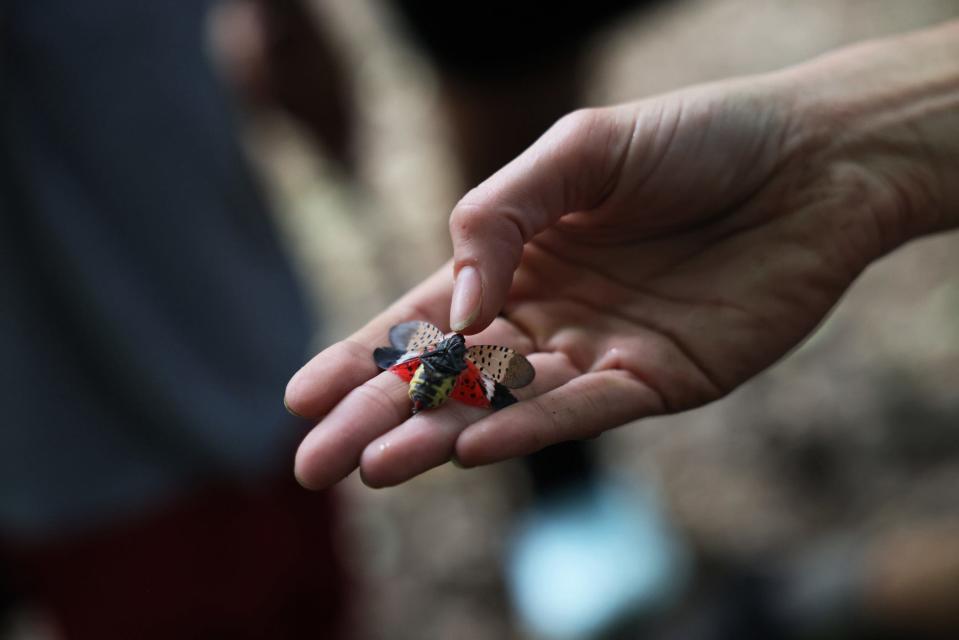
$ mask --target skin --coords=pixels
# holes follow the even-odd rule
[[[304,487],[328,487],[358,467],[370,486],[395,485],[453,458],[469,467],[527,454],[562,440],[588,438],[642,417],[691,409],[721,397],[783,357],[817,327],[863,268],[914,237],[956,227],[959,214],[959,22],[934,29],[852,47],[784,71],[700,86],[629,104],[575,112],[559,121],[535,145],[460,200],[449,221],[455,258],[357,333],[317,355],[289,383],[285,401],[292,412],[319,420],[298,449],[295,471]],[[445,329],[452,302],[454,326],[465,324],[472,343],[506,344],[527,355],[538,373],[532,385],[515,392],[522,402],[494,413],[453,403],[411,417],[406,384],[390,373],[378,373],[370,354],[395,323],[423,318]]]

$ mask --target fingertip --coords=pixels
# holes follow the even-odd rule
[[[475,333],[487,327],[499,312],[510,288],[514,272],[519,263],[523,248],[525,235],[520,226],[524,214],[492,203],[464,203],[457,206],[451,218],[450,230],[454,251],[454,270],[455,278],[450,317],[452,330],[460,332]]]
[[[361,454],[359,466],[360,478],[364,485],[374,489],[378,489],[397,484],[397,481],[391,482],[389,476],[385,471],[388,467],[383,460],[390,446],[390,442],[380,439],[368,445]]]
[[[365,383],[377,374],[378,370],[372,358],[372,349],[367,346],[348,339],[336,343],[325,349],[300,368],[288,381],[284,394],[284,404],[290,412],[299,417],[310,418],[318,418],[327,413],[351,390]]]
[[[504,274],[490,273],[481,267],[467,266],[460,270],[460,274],[468,269],[471,273],[467,276],[463,286],[465,291],[459,295],[459,303],[455,286],[451,305],[450,326],[452,331],[469,335],[478,333],[488,328],[498,315],[512,280],[508,280],[504,287],[499,286],[498,280]],[[478,294],[474,296],[473,285],[468,282],[474,278],[473,273],[477,273],[479,281]],[[506,274],[506,278],[511,278],[511,274]],[[461,280],[458,275],[457,283]]]
[[[359,471],[359,477],[364,486],[371,489],[380,489],[385,488],[386,485],[379,483],[374,475],[372,478],[369,473],[365,471],[361,465]]]
[[[342,456],[334,458],[330,456],[330,431],[322,423],[317,425],[304,437],[296,451],[294,462],[294,475],[300,485],[307,489],[316,491],[331,487],[349,474],[356,464],[352,466],[341,464],[346,459]]]
[[[450,459],[450,463],[457,468],[465,470],[472,468],[471,466],[462,461],[458,455],[454,452]]]
[[[283,402],[284,406],[289,413],[297,417],[304,418],[302,386],[300,379],[300,375],[301,369],[294,374],[288,382],[285,388]]]
[[[294,466],[294,476],[299,484],[306,489],[314,491],[322,489],[326,487],[320,478],[315,472],[315,466],[313,463],[313,457],[308,442],[305,440],[299,447],[295,455]]]
[[[484,290],[482,274],[476,266],[468,264],[460,268],[455,275],[454,285],[450,311],[450,326],[453,331],[463,331],[474,323],[479,315],[482,307]]]
[[[289,393],[288,389],[284,396],[283,401],[284,407],[288,413],[295,417],[300,418],[305,417],[299,413],[291,407],[289,397]]]
[[[318,491],[323,489],[324,487],[315,484],[310,481],[309,478],[303,475],[298,471],[294,469],[294,476],[298,484],[303,488],[310,491]]]
[[[455,443],[452,461],[461,468],[470,468],[487,464],[495,461],[491,456],[489,441],[488,427],[481,422],[470,426],[461,433]]]

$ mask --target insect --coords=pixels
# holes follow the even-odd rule
[[[483,345],[466,347],[464,335],[457,333],[446,335],[437,327],[425,321],[411,321],[393,326],[389,333],[391,346],[375,348],[373,355],[376,363],[381,369],[390,371],[409,383],[409,396],[413,404],[413,413],[440,406],[449,398],[477,407],[500,409],[518,401],[508,389],[523,387],[533,380],[535,371],[527,359],[513,350],[503,346]]]

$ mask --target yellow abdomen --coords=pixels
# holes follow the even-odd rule
[[[438,407],[447,400],[455,384],[456,376],[445,376],[430,372],[422,363],[416,371],[409,385],[409,396],[414,405],[414,412],[422,409]]]

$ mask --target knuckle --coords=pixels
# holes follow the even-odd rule
[[[556,133],[563,134],[579,134],[584,131],[587,131],[594,127],[601,117],[603,109],[594,107],[588,107],[575,110],[561,117],[553,127]]]
[[[455,234],[460,233],[469,233],[478,229],[488,222],[490,214],[490,209],[478,202],[475,196],[472,195],[475,189],[461,199],[454,208],[449,220],[449,226],[451,233]]]
[[[547,135],[551,142],[551,147],[555,150],[580,154],[587,152],[592,153],[592,149],[604,149],[617,130],[616,125],[616,119],[611,117],[611,113],[608,108],[600,107],[590,107],[576,110],[564,116],[554,124]]]

